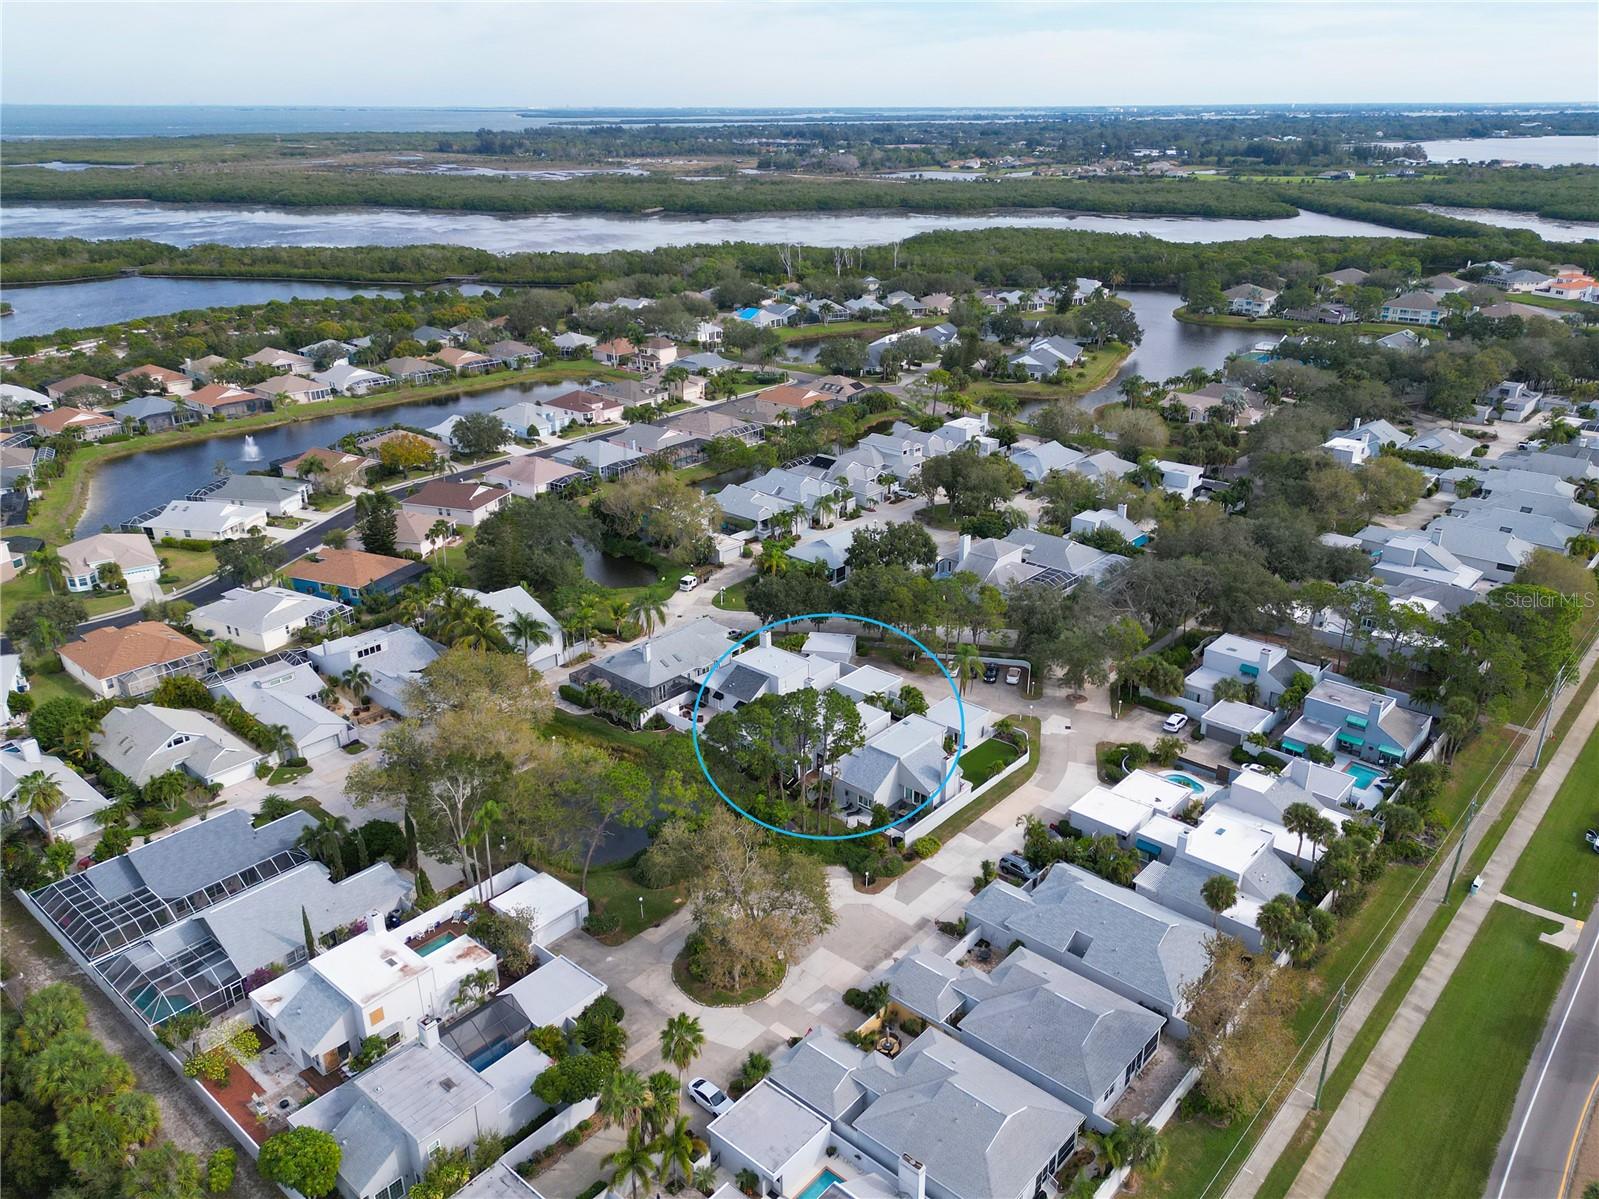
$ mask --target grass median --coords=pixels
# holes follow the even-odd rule
[[[1589,912],[1599,895],[1599,869],[1595,869],[1595,851],[1584,839],[1585,830],[1599,826],[1599,731],[1592,733],[1505,884],[1504,891],[1515,898],[1560,914]]]

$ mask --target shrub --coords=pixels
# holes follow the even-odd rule
[[[150,702],[159,706],[178,708],[186,708],[210,712],[214,706],[213,697],[199,679],[186,675],[172,675],[162,680],[151,694]]]
[[[234,1181],[236,1166],[236,1153],[233,1148],[218,1148],[208,1156],[205,1167],[205,1187],[210,1194],[223,1194],[230,1190]]]
[[[914,1016],[908,1016],[900,1024],[902,1032],[909,1038],[914,1038],[919,1036],[925,1031],[926,1025],[924,1021]]]
[[[575,1127],[562,1134],[560,1139],[562,1144],[568,1148],[573,1148],[582,1142],[582,1136]]]
[[[570,683],[563,683],[558,687],[558,692],[561,698],[575,705],[582,706],[587,706],[587,699],[584,689]]]
[[[622,924],[620,916],[612,912],[592,912],[589,916],[585,918],[583,926],[586,931],[595,936],[602,936],[618,930]]]
[[[852,987],[844,991],[843,1001],[847,1006],[864,1013],[868,1013],[874,1010],[861,989]]]
[[[623,1006],[609,995],[602,995],[584,1009],[579,1018],[601,1019],[618,1024],[622,1023],[625,1013]]]
[[[93,854],[95,862],[104,862],[125,852],[131,847],[132,833],[124,826],[119,824],[107,827],[95,846]]]
[[[538,1050],[553,1061],[557,1061],[565,1057],[568,1051],[566,1037],[560,1029],[552,1025],[547,1025],[534,1028],[528,1034],[528,1041]]]
[[[939,839],[931,835],[918,838],[912,842],[909,848],[912,854],[919,859],[924,860],[933,856],[941,849],[941,843]]]
[[[34,696],[30,693],[12,693],[8,698],[7,705],[11,713],[15,716],[21,716],[31,712],[34,706]]]
[[[577,1195],[576,1199],[596,1199],[608,1189],[608,1184],[603,1180],[597,1180]]]

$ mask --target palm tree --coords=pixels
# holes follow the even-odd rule
[[[598,609],[592,596],[585,595],[568,610],[566,617],[568,630],[573,633],[578,641],[587,641],[593,634],[598,618]]]
[[[765,542],[756,564],[757,573],[770,576],[780,576],[787,573],[791,565],[791,560],[785,551],[772,542]]]
[[[1238,887],[1235,880],[1225,875],[1214,875],[1202,885],[1201,894],[1206,906],[1213,912],[1213,928],[1219,928],[1219,915],[1234,906],[1238,897]]]
[[[1164,1169],[1168,1159],[1169,1150],[1165,1138],[1144,1119],[1140,1118],[1119,1124],[1111,1135],[1111,1139],[1118,1142],[1122,1159],[1133,1170],[1142,1169],[1147,1176],[1152,1178],[1158,1176]]]
[[[343,841],[349,830],[349,821],[346,817],[329,815],[324,817],[318,824],[302,830],[295,845],[309,853],[328,868],[330,879],[334,882],[342,881],[344,876],[343,855]]]
[[[516,611],[505,623],[504,630],[514,644],[520,647],[525,657],[529,657],[533,649],[551,644],[553,640],[552,634],[545,624],[530,612]],[[528,669],[531,673],[531,662]]]
[[[604,1159],[604,1164],[612,1168],[611,1180],[612,1186],[619,1186],[626,1182],[629,1186],[631,1195],[637,1199],[639,1182],[650,1185],[656,1175],[656,1164],[649,1143],[645,1140],[641,1128],[629,1128],[625,1144]]]
[[[645,636],[649,636],[666,622],[666,608],[665,601],[647,592],[641,592],[632,602],[628,610],[630,618],[640,626]]]
[[[297,745],[289,728],[282,724],[263,725],[264,748],[268,754],[277,754],[281,760],[286,756],[293,756],[297,751]]]
[[[354,664],[339,676],[339,681],[351,698],[353,703],[360,704],[364,701],[372,680],[371,674],[358,664]]]
[[[53,595],[58,587],[65,587],[64,559],[53,549],[42,548],[31,555],[34,567],[40,571]]]
[[[608,1079],[600,1095],[598,1110],[610,1123],[628,1125],[637,1121],[647,1103],[648,1094],[644,1079],[635,1071],[628,1069],[618,1069]]]
[[[1306,835],[1315,832],[1317,823],[1320,819],[1320,813],[1314,805],[1302,802],[1296,802],[1287,805],[1283,810],[1283,825],[1287,831],[1297,834],[1299,839],[1295,857],[1302,857],[1303,843]]]
[[[458,646],[483,651],[503,651],[509,648],[509,643],[500,625],[498,615],[476,598],[457,592],[450,592],[437,612],[434,626],[440,639],[452,647]]]
[[[429,528],[427,536],[429,542],[433,543],[433,550],[441,548],[444,540],[448,538],[454,530],[454,526],[448,521],[441,518],[433,523]]]
[[[704,1048],[706,1037],[699,1019],[686,1013],[680,1013],[667,1021],[660,1034],[660,1045],[663,1058],[677,1068],[680,1082],[685,1071]]]
[[[53,839],[51,820],[66,802],[67,796],[60,784],[44,771],[38,770],[25,775],[18,781],[13,800],[15,807],[32,815],[40,823],[47,844]]]
[[[970,681],[982,675],[985,668],[980,652],[974,644],[964,642],[957,646],[955,657],[956,673],[960,683],[960,691],[964,694]]]
[[[677,1116],[670,1128],[664,1131],[653,1143],[650,1148],[661,1155],[656,1180],[664,1184],[670,1180],[674,1173],[679,1174],[686,1181],[692,1176],[695,1153],[695,1139],[690,1128],[690,1119],[686,1116]]]
[[[239,645],[227,639],[219,639],[212,642],[211,647],[211,653],[215,667],[219,671],[226,669],[240,652]]]

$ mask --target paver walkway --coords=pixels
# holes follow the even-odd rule
[[[1331,1119],[1289,1191],[1290,1199],[1319,1199],[1327,1193],[1357,1141],[1370,1114],[1492,904],[1501,898],[1500,890],[1599,719],[1599,704],[1590,704],[1578,716],[1483,871],[1480,894],[1463,903]],[[1329,1070],[1337,1063],[1399,969],[1443,897],[1449,870],[1440,868],[1346,1008],[1334,1040]],[[1231,1199],[1250,1199],[1311,1109],[1321,1059],[1320,1053],[1314,1056],[1225,1194]],[[1468,857],[1531,765],[1531,743],[1521,746],[1515,763],[1503,776],[1473,822],[1461,860]],[[1566,687],[1557,700],[1551,726],[1579,690],[1574,685]],[[1583,680],[1599,659],[1599,644],[1585,654],[1578,678]]]

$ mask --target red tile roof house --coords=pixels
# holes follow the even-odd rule
[[[146,364],[121,372],[116,376],[117,382],[125,387],[131,387],[137,379],[147,379],[159,385],[165,394],[176,396],[187,396],[193,389],[193,380],[181,372],[172,370],[153,364]]]
[[[458,526],[476,527],[501,508],[512,494],[508,489],[478,483],[437,480],[426,484],[415,493],[402,501],[402,511],[445,520]]]
[[[59,402],[78,393],[85,393],[82,398],[93,401],[97,398],[87,393],[99,392],[108,400],[120,398],[123,393],[123,388],[117,384],[100,378],[79,373],[45,385],[44,391],[49,397]]]
[[[119,433],[121,427],[120,422],[103,414],[69,406],[63,406],[34,416],[31,425],[36,436],[45,437],[67,434],[76,436],[83,440],[94,441]]]
[[[234,420],[254,412],[272,411],[272,401],[252,391],[241,389],[230,384],[216,383],[197,389],[186,398],[186,402],[193,408],[210,416]]]
[[[457,374],[468,374],[479,373],[495,365],[494,360],[488,356],[468,350],[452,347],[444,347],[431,356],[432,360],[449,368]]]
[[[166,625],[155,621],[143,621],[124,627],[101,627],[59,648],[58,653],[66,672],[100,698],[127,697],[148,694],[164,678],[179,673],[197,677],[212,671],[211,653],[203,646]]]
[[[591,355],[594,360],[611,366],[620,366],[632,360],[638,351],[638,347],[627,338],[617,338],[612,340],[599,343],[592,347]]]
[[[546,401],[544,406],[570,412],[574,421],[585,424],[605,424],[621,421],[625,404],[621,398],[587,390],[575,390]]]

